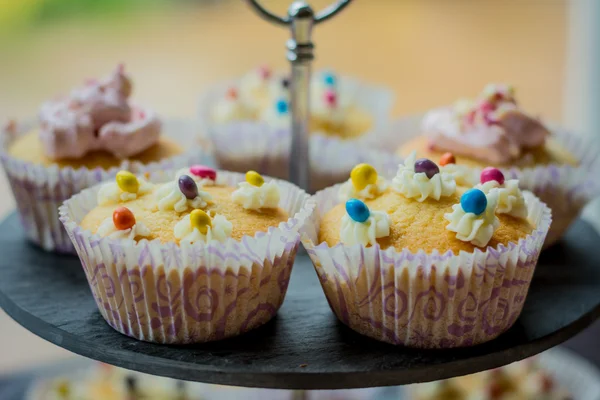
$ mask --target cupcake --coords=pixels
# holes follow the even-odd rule
[[[221,167],[236,171],[256,170],[261,173],[286,179],[289,172],[291,137],[290,82],[288,77],[272,73],[267,67],[261,67],[245,75],[241,79],[216,86],[205,93],[200,102],[200,118],[204,129],[212,140],[216,158]],[[355,164],[365,161],[378,165],[384,171],[388,160],[393,160],[391,164],[397,165],[398,158],[375,151],[359,151],[367,146],[382,149],[392,143],[387,126],[393,100],[392,94],[386,89],[375,87],[327,71],[315,74],[311,81],[309,130],[310,134],[310,165],[313,191],[343,180]]]
[[[305,192],[286,182],[266,179],[252,170],[245,175],[217,171],[197,165],[174,172],[158,173],[146,178],[121,170],[114,180],[83,191],[65,202],[59,209],[60,217],[79,255],[100,312],[111,327],[122,333],[140,340],[158,343],[185,344],[211,341],[238,335],[268,322],[276,313],[284,299],[303,224],[312,213],[314,203]],[[165,174],[171,178],[165,182]]]
[[[452,173],[443,171],[437,164],[428,159],[416,159],[413,153],[398,169],[397,175],[390,181],[380,178],[373,167],[363,164],[356,167],[347,182],[318,192],[314,197],[319,211],[313,215],[303,242],[314,265],[332,310],[343,323],[361,334],[393,344],[419,348],[444,348],[470,346],[491,340],[510,328],[520,314],[543,242],[551,222],[550,210],[531,193],[521,191],[517,181],[490,182],[493,177],[500,179],[500,171],[496,170],[482,186],[464,190],[459,188]]]
[[[600,186],[594,176],[600,169],[598,149],[572,135],[550,127],[537,118],[527,114],[516,102],[514,89],[507,85],[489,84],[476,100],[462,100],[451,106],[430,111],[422,118],[421,134],[406,121],[399,121],[394,130],[402,143],[396,152],[404,157],[416,150],[418,157],[437,159],[447,152],[452,152],[460,164],[473,167],[477,174],[486,166],[500,168],[507,176],[518,179],[523,189],[532,191],[553,210],[554,222],[550,230],[546,245],[553,243],[560,237],[589,201],[600,193]]]
[[[41,106],[38,123],[19,126],[14,122],[8,125],[2,134],[2,145],[0,156],[14,195],[27,237],[45,249],[61,252],[72,252],[73,248],[58,219],[57,208],[62,202],[81,190],[115,175],[122,168],[138,173],[182,166],[202,161],[206,155],[190,139],[195,133],[196,127],[183,121],[163,122],[156,112],[149,108],[132,105],[129,99],[132,91],[131,81],[120,64],[105,80],[89,80],[81,87],[75,89],[67,96],[48,101]]]
[[[555,379],[552,375],[545,371],[535,359],[528,359],[507,366],[475,374],[439,381],[411,386],[411,399],[418,400],[505,400],[513,399],[528,400],[569,400],[573,398]]]

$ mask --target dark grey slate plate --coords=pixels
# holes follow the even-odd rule
[[[134,340],[116,332],[106,324],[96,309],[78,258],[45,253],[23,240],[23,234],[16,216],[11,214],[0,226],[0,306],[20,324],[45,339],[81,355],[134,370],[181,379],[232,385],[272,388],[320,389],[368,387],[403,384],[441,379],[492,368],[533,355],[561,343],[585,328],[600,316],[600,236],[590,225],[582,221],[576,223],[563,241],[544,253],[541,257],[524,311],[513,328],[492,342],[471,348],[441,351],[423,351],[391,346],[360,336],[338,322],[329,309],[311,264],[306,255],[300,255],[295,265],[287,298],[277,317],[263,327],[240,337],[219,342],[184,347],[155,345]]]

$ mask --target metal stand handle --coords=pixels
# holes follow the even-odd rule
[[[246,0],[252,8],[256,10],[258,14],[266,20],[276,24],[290,27],[292,37],[287,43],[287,57],[292,66],[291,81],[291,95],[292,135],[290,154],[289,180],[305,190],[310,190],[309,157],[309,135],[308,128],[310,112],[309,101],[311,70],[311,62],[314,57],[313,51],[314,47],[311,38],[313,26],[329,19],[350,4],[351,0],[341,0],[316,14],[305,1],[296,1],[290,6],[286,17],[281,17],[274,14],[262,7],[257,0]]]

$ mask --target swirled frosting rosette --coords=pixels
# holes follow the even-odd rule
[[[528,211],[527,220],[532,228],[531,232],[516,240],[502,244],[473,247],[472,251],[453,252],[447,248],[436,248],[457,235],[454,231],[442,229],[438,237],[426,237],[430,225],[429,210],[437,209],[442,200],[428,199],[427,206],[414,199],[407,199],[420,209],[424,217],[412,223],[419,224],[415,231],[423,230],[424,237],[414,237],[414,251],[406,247],[400,250],[388,244],[405,234],[406,226],[398,223],[397,214],[391,216],[389,237],[381,234],[375,243],[371,240],[345,242],[341,239],[333,243],[319,240],[321,233],[340,229],[335,223],[322,227],[326,216],[329,223],[340,216],[332,211],[341,210],[338,194],[341,184],[319,191],[314,197],[319,209],[311,218],[302,241],[312,261],[331,308],[340,321],[361,334],[392,344],[418,348],[447,348],[471,346],[492,340],[510,328],[521,312],[543,243],[551,223],[551,213],[548,207],[530,192],[523,192]],[[479,189],[476,198],[463,197],[464,210],[479,215],[487,208],[487,202],[480,203],[483,193]],[[370,213],[362,207],[345,205],[348,214],[357,224],[368,220]],[[372,200],[369,204],[377,204],[393,213],[397,212],[389,193],[379,204]],[[491,228],[495,229],[495,217],[488,215]],[[458,195],[453,195],[447,202],[449,208]],[[418,249],[426,240],[429,251]],[[449,223],[442,216],[440,225]],[[489,209],[495,209],[497,205],[491,204]]]
[[[274,316],[284,300],[293,263],[305,225],[317,205],[305,192],[288,182],[269,180],[266,184],[277,185],[280,195],[277,206],[289,216],[282,222],[252,236],[244,235],[239,239],[231,238],[232,224],[244,224],[239,220],[230,221],[226,216],[196,208],[191,213],[183,212],[174,227],[175,241],[146,240],[141,229],[140,222],[123,207],[114,211],[113,224],[123,233],[114,234],[110,221],[106,221],[107,237],[82,228],[83,219],[93,210],[98,210],[97,195],[101,185],[87,189],[65,201],[59,210],[60,218],[76,249],[100,312],[109,325],[120,332],[140,340],[167,344],[186,344],[212,341],[238,335],[264,324]],[[212,170],[223,190],[245,182],[246,177],[242,174]],[[156,183],[172,181],[177,169],[154,174],[149,178]],[[130,240],[136,228],[135,240]],[[140,201],[152,198],[151,194]]]
[[[242,87],[246,84],[244,79],[220,83],[202,93],[199,104],[199,115],[201,123],[201,131],[207,133],[213,146],[219,168],[240,172],[254,170],[262,174],[283,179],[289,179],[289,171],[291,136],[291,119],[288,89],[279,87],[289,84],[289,80],[273,74],[270,78],[276,88],[271,88],[269,96],[271,101],[264,105],[264,88],[255,98],[253,106],[262,104],[263,112],[239,119],[239,110],[231,113],[231,118],[223,119],[214,114],[215,105],[230,97],[232,88],[238,88],[237,102],[244,98]],[[388,128],[389,115],[393,104],[393,94],[387,89],[367,84],[345,76],[337,76],[336,85],[346,89],[351,98],[341,96],[339,100],[340,106],[350,102],[371,116],[373,123],[371,129],[359,136],[343,138],[325,134],[314,128],[310,137],[310,156],[311,190],[314,191],[345,180],[355,165],[364,162],[371,164],[384,176],[393,174],[400,158],[382,151],[394,141],[393,134]],[[327,96],[326,90],[316,89],[312,93],[319,98],[320,115],[333,121],[339,113],[322,111],[327,109],[322,100]],[[323,73],[315,73],[317,78],[322,80]],[[254,87],[254,78],[246,82]]]

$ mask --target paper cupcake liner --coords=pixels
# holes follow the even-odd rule
[[[316,207],[314,201],[302,190],[287,182],[277,181],[281,191],[280,207],[291,216],[287,221],[251,237],[245,236],[239,241],[230,239],[223,243],[219,242],[177,245],[173,243],[162,244],[159,240],[137,242],[99,237],[78,226],[84,217],[97,203],[96,197],[100,185],[85,190],[65,202],[59,209],[60,218],[76,248],[100,312],[110,326],[122,333],[140,340],[158,343],[185,344],[212,341],[238,335],[266,323],[275,315],[284,299],[300,238],[299,232]],[[219,171],[219,183],[232,186],[245,180],[245,175]],[[164,173],[171,177],[174,171]]]
[[[314,265],[331,308],[342,322],[357,332],[384,342],[418,348],[446,348],[471,346],[493,339],[511,327],[521,312],[542,246],[551,222],[551,210],[529,192],[524,192],[529,210],[529,219],[536,227],[531,234],[515,243],[482,250],[454,255],[451,251],[426,253],[422,251],[414,253],[407,250],[397,251],[392,248],[383,251],[378,245],[370,247],[337,245],[331,248],[325,243],[318,244],[319,219],[340,201],[337,199],[339,184],[315,194],[318,209],[308,225],[302,241]]]
[[[13,193],[22,225],[27,237],[45,250],[63,253],[73,253],[75,249],[58,218],[58,207],[67,199],[84,189],[115,176],[119,170],[126,169],[137,174],[183,167],[198,163],[204,163],[209,155],[203,150],[192,143],[199,127],[190,121],[171,119],[163,122],[163,134],[190,149],[183,154],[145,165],[139,162],[124,161],[122,165],[106,170],[101,168],[89,169],[84,167],[78,168],[39,165],[24,161],[10,155],[7,150],[12,142],[18,137],[28,133],[37,125],[32,119],[17,126],[11,125],[0,133],[1,146],[0,151],[0,158]]]
[[[600,172],[600,147],[587,138],[568,132],[558,127],[550,125],[552,137],[573,155],[581,163],[578,167],[554,164],[524,168],[514,168],[504,169],[505,176],[511,179],[518,179],[521,188],[532,192],[552,209],[553,223],[549,231],[544,247],[548,247],[560,238],[589,202],[600,195],[600,180],[597,176]],[[398,119],[391,124],[391,128],[396,138],[396,143],[389,148],[395,152],[402,144],[415,137],[421,135],[421,122],[423,114]]]
[[[376,123],[373,130],[355,139],[346,140],[314,133],[310,135],[310,152],[311,190],[315,191],[347,179],[352,168],[358,163],[367,162],[374,165],[382,174],[386,170],[396,171],[400,158],[382,151],[365,150],[369,148],[385,149],[394,139],[388,126],[390,110],[393,103],[393,95],[388,90],[362,84],[348,78],[343,78],[345,83],[350,82],[356,89],[357,106],[367,111]],[[211,122],[211,111],[216,103],[225,96],[226,89],[231,86],[231,81],[216,86],[209,90],[201,97],[199,109],[202,131],[207,133],[212,142],[217,162],[221,168],[239,172],[244,172],[251,169],[267,175],[287,180],[289,172],[291,133],[290,128],[275,128],[262,121],[242,121],[219,124]]]

